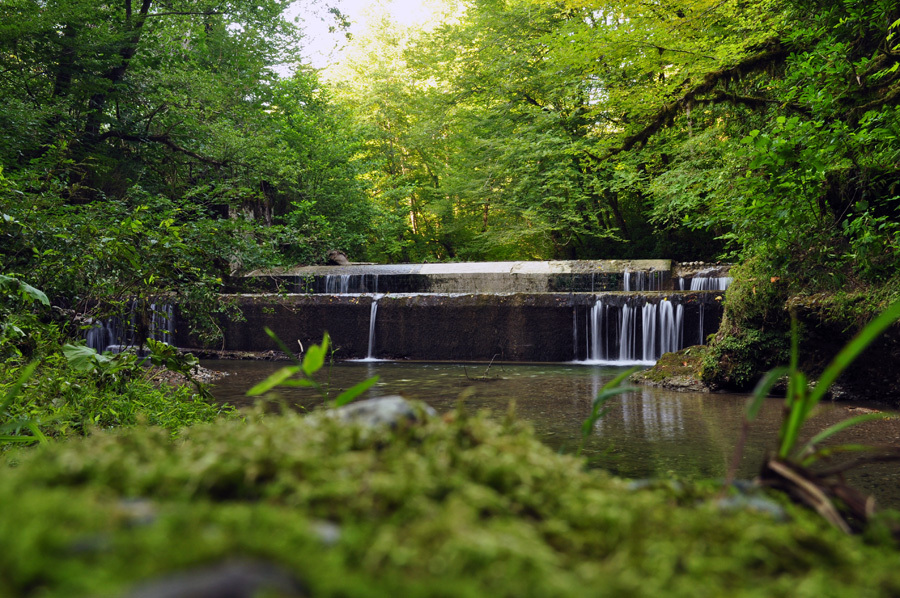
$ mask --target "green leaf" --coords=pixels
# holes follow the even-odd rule
[[[380,377],[377,375],[353,386],[343,392],[334,399],[334,407],[340,407],[350,402],[376,384]]]
[[[779,379],[789,372],[789,367],[780,367],[769,371],[761,378],[754,389],[753,394],[749,400],[746,409],[746,419],[751,422],[756,418],[762,405]]]
[[[47,298],[46,294],[39,290],[27,284],[20,281],[20,290],[32,299],[37,301],[41,303],[46,306],[50,305],[49,299]]]
[[[869,453],[878,453],[884,451],[884,447],[858,444],[843,444],[824,447],[806,456],[801,462],[801,466],[808,467],[818,460],[829,457],[836,454],[868,452]]]
[[[33,361],[26,366],[22,371],[19,377],[14,385],[8,389],[2,403],[0,406],[0,413],[4,412],[20,394],[23,387],[32,376],[39,363],[38,361]]]
[[[82,372],[90,372],[97,368],[99,355],[95,349],[82,345],[65,344],[63,347],[64,354],[70,366],[77,371]]]
[[[255,385],[246,392],[246,396],[257,396],[269,391],[276,386],[284,384],[290,377],[300,372],[300,366],[287,366],[278,370],[269,376],[264,380]]]
[[[7,287],[13,287],[17,289],[22,296],[39,302],[49,307],[50,303],[45,293],[27,284],[16,278],[4,275],[0,275],[0,285]]]
[[[310,346],[303,358],[302,367],[305,374],[310,377],[324,366],[330,340],[329,336],[326,332],[320,345],[314,345]]]

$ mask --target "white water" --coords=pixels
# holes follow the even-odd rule
[[[113,317],[103,320],[95,321],[94,325],[85,332],[86,345],[99,352],[108,351],[118,353],[129,348],[136,346],[140,339],[135,338],[140,316],[136,308],[136,304],[132,303],[128,317]],[[151,303],[150,308],[150,319],[147,332],[148,338],[158,341],[171,343],[175,333],[174,305],[166,303]]]
[[[376,360],[374,355],[375,349],[375,328],[378,303],[379,299],[384,295],[374,295],[371,306],[370,315],[369,332],[367,356],[365,361],[372,361]]]
[[[624,291],[659,291],[662,287],[662,273],[654,271],[640,271],[632,272],[626,269],[624,273]]]
[[[355,294],[378,293],[378,274],[341,274],[339,275],[325,275],[325,294]]]
[[[690,291],[725,291],[731,283],[733,279],[730,277],[696,277],[691,280]]]
[[[684,308],[664,299],[655,304],[648,302],[641,306],[626,303],[620,307],[609,305],[605,297],[599,296],[590,311],[585,338],[588,358],[581,363],[622,365],[635,364],[654,364],[663,353],[680,350],[683,346],[683,334]]]

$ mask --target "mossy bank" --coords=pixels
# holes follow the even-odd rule
[[[527,427],[511,418],[501,423],[457,413],[408,426],[365,429],[329,418],[261,415],[191,427],[176,438],[161,428],[126,429],[31,450],[16,456],[0,478],[0,538],[7,549],[0,551],[0,596],[137,596],[161,579],[176,584],[196,573],[207,578],[240,562],[271,581],[276,595],[353,596],[663,596],[891,596],[900,593],[896,549],[874,528],[868,538],[843,536],[809,513],[785,504],[787,519],[715,499],[717,488],[674,483],[634,484],[585,468],[583,461],[554,453],[535,439]]]
[[[900,291],[894,283],[877,286],[849,285],[845,288],[813,292],[803,287],[804,280],[774,275],[768,265],[757,260],[751,260],[730,270],[735,280],[726,293],[724,314],[719,330],[705,347],[693,347],[663,357],[654,367],[633,377],[636,382],[681,390],[708,390],[749,391],[766,371],[790,363],[791,321],[795,317],[798,324],[800,369],[815,379],[838,353],[866,323],[900,298]],[[871,344],[829,390],[833,398],[874,401],[900,407],[900,376],[895,366],[900,360],[900,326],[895,324]]]

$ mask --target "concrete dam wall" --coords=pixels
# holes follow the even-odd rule
[[[151,331],[155,337],[182,348],[258,352],[278,350],[278,346],[263,330],[268,326],[293,351],[319,342],[328,331],[338,359],[364,359],[473,361],[653,363],[662,353],[701,343],[717,330],[722,314],[722,303],[728,282],[727,267],[697,264],[683,265],[664,260],[625,261],[511,262],[444,264],[318,266],[250,273],[248,280],[281,292],[223,295],[222,300],[234,303],[243,317],[218,321],[224,337],[212,347],[201,344],[177,306],[163,305],[160,323]],[[99,324],[88,337],[98,350],[126,345],[134,335],[128,335],[127,316]]]

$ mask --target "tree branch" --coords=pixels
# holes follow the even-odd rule
[[[227,166],[231,162],[217,160],[200,154],[176,144],[168,135],[136,135],[128,134],[116,131],[107,131],[100,136],[99,140],[102,141],[111,138],[116,138],[125,141],[136,142],[140,143],[149,142],[159,143],[164,145],[176,152],[186,155],[204,163],[219,166]]]
[[[608,151],[601,157],[588,152],[585,154],[598,162],[602,162],[618,154],[629,150],[638,144],[643,145],[661,129],[671,123],[678,113],[696,103],[704,101],[698,97],[710,93],[720,83],[738,79],[748,74],[762,69],[787,57],[790,49],[774,38],[763,43],[760,50],[731,66],[707,74],[700,83],[692,87],[676,100],[665,105],[652,115],[648,123],[640,130],[624,139],[621,145]]]
[[[167,12],[146,14],[146,18],[150,18],[166,16],[196,16],[200,15],[205,16],[228,14],[221,11],[206,11],[202,12],[198,11],[171,11]]]

